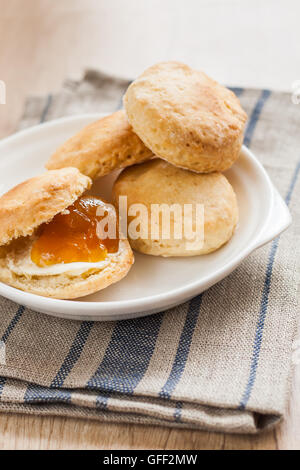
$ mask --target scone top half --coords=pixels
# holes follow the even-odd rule
[[[42,224],[51,221],[55,215],[61,212],[75,202],[91,185],[91,180],[87,177],[83,175],[75,168],[67,168],[60,170],[47,172],[42,175],[32,178],[20,184],[9,191],[0,198],[0,246],[5,245],[15,239],[32,235],[36,228]]]
[[[133,255],[127,240],[121,240],[116,249],[98,262],[93,263],[83,258],[80,262],[70,262],[73,246],[80,254],[80,243],[89,237],[92,232],[84,233],[88,225],[84,204],[93,203],[92,198],[84,195],[91,185],[90,178],[81,174],[77,168],[64,168],[64,169],[49,171],[42,175],[30,179],[20,184],[2,196],[0,202],[0,281],[24,291],[43,296],[64,299],[71,299],[87,295],[102,289],[125,276],[133,262]],[[53,256],[51,262],[47,262],[47,256]],[[64,225],[65,219],[70,224]],[[55,256],[59,257],[57,264]],[[108,204],[99,200],[101,204]]]
[[[153,153],[174,165],[197,172],[202,173],[227,170],[238,158],[242,145],[246,114],[242,108],[238,99],[231,91],[210,78],[203,72],[192,69],[186,65],[179,62],[163,62],[149,68],[136,80],[129,87],[124,98],[124,104],[128,119],[134,130],[144,143]]]

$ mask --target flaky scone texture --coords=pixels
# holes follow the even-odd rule
[[[153,153],[179,167],[202,173],[226,170],[235,162],[239,155],[243,140],[243,132],[247,116],[234,93],[222,86],[202,72],[194,70],[184,64],[177,62],[164,62],[150,67],[136,80],[129,87],[124,98],[124,104],[128,119],[134,130]]]
[[[61,146],[51,157],[45,167],[50,170],[72,166],[78,168],[80,172],[94,179],[101,177],[111,172],[116,169],[120,169],[130,165],[144,161],[152,157],[152,153],[134,132],[127,119],[124,111],[120,110],[87,126]]]
[[[4,245],[17,238],[31,235],[37,227],[46,222],[49,222],[57,214],[61,212],[76,201],[91,185],[91,179],[83,175],[75,168],[65,168],[58,170],[50,171],[21,183],[9,191],[0,198],[0,246]]]
[[[161,159],[155,159],[148,162],[130,167],[123,171],[119,176],[114,185],[114,200],[117,205],[120,196],[127,196],[128,209],[134,204],[142,204],[147,208],[147,212],[141,211],[138,215],[142,225],[147,224],[148,228],[148,238],[131,238],[129,229],[129,240],[132,248],[141,253],[159,256],[192,256],[206,254],[216,250],[227,242],[233,234],[238,221],[238,207],[235,192],[225,176],[220,173],[199,174],[176,167]],[[204,239],[194,244],[193,249],[188,248],[188,239],[183,235],[182,239],[176,239],[172,234],[176,222],[175,217],[171,211],[171,235],[169,239],[163,237],[161,228],[162,218],[159,222],[160,226],[159,236],[153,240],[149,235],[151,223],[151,208],[153,204],[166,204],[170,207],[174,204],[178,204],[182,207],[186,204],[192,204],[195,209],[197,204],[203,205],[204,213]],[[195,217],[196,213],[194,209],[191,215],[190,225],[196,231]],[[128,216],[128,228],[135,217]]]
[[[41,296],[59,299],[74,299],[94,293],[103,289],[114,283],[119,281],[126,276],[134,261],[133,253],[127,240],[120,240],[119,251],[114,254],[109,254],[109,263],[102,269],[93,268],[79,275],[67,273],[49,276],[33,276],[17,274],[9,269],[8,259],[12,256],[16,256],[16,250],[19,261],[24,252],[24,258],[28,250],[28,243],[33,243],[28,236],[26,239],[19,239],[4,247],[0,247],[0,281],[18,289]]]

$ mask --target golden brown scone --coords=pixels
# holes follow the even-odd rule
[[[42,267],[35,264],[32,259],[31,252],[33,244],[39,236],[39,227],[44,223],[49,223],[59,213],[69,214],[68,208],[91,186],[91,179],[81,174],[76,168],[65,168],[65,169],[50,171],[40,176],[31,179],[17,186],[0,198],[0,281],[24,291],[42,296],[63,299],[72,299],[91,294],[102,289],[122,279],[128,272],[134,260],[131,248],[127,240],[120,239],[117,252],[109,252],[103,261],[92,263],[88,262],[72,263],[60,263]]]
[[[130,223],[135,219],[132,215],[128,217],[129,239],[132,248],[142,253],[160,256],[194,256],[213,252],[227,242],[232,236],[238,220],[238,209],[236,196],[232,187],[224,175],[220,173],[199,174],[178,168],[160,159],[155,159],[148,162],[130,167],[123,171],[119,176],[114,185],[114,200],[117,205],[120,196],[127,196],[128,209],[134,204],[143,204],[147,209],[147,213],[138,213],[138,217],[142,220],[141,225],[148,226],[148,237],[134,239],[130,234]],[[173,237],[174,223],[179,222],[171,211],[171,235],[169,239],[164,238],[162,231],[162,217],[159,221],[159,236],[151,239],[151,204],[166,204],[170,206],[177,203],[182,207],[186,204],[192,204],[193,212],[189,220],[194,231],[196,231],[195,217],[197,204],[204,206],[204,240],[198,232],[199,240],[195,239],[192,248],[188,245],[191,241],[184,236],[180,239]]]
[[[56,214],[61,212],[75,201],[86,190],[90,188],[91,184],[91,180],[87,177],[83,175],[75,168],[63,168],[65,169],[50,171],[30,179],[18,185],[9,191],[0,198],[0,246],[4,245],[14,239],[24,236],[31,235],[35,229],[43,223],[51,220]]]
[[[235,162],[239,155],[243,140],[243,133],[246,120],[246,115],[242,108],[238,99],[231,91],[217,83],[202,72],[194,70],[184,64],[177,62],[165,62],[150,67],[136,80],[129,87],[124,98],[124,104],[128,119],[134,130],[145,144],[149,148],[158,156],[177,166],[201,173],[226,170]]]
[[[68,167],[75,167],[79,169],[81,173],[93,179],[106,175],[116,169],[120,169],[130,165],[144,161],[152,157],[152,153],[143,143],[138,136],[134,133],[130,124],[129,124],[124,111],[120,110],[87,126],[61,146],[51,157],[45,167],[50,170]]]

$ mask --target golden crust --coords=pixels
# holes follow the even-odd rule
[[[165,62],[153,66],[148,69],[135,81],[129,87],[124,98],[124,104],[128,119],[134,130],[148,147],[158,156],[177,166],[201,173],[226,170],[235,162],[239,155],[243,139],[243,132],[247,116],[243,110],[237,97],[229,90],[210,78],[202,72],[193,70],[186,65],[178,62]]]
[[[127,119],[124,111],[120,110],[87,126],[61,146],[51,157],[45,167],[50,170],[72,166],[78,168],[80,172],[94,179],[101,177],[111,172],[116,169],[120,169],[130,165],[144,161],[152,157],[152,153],[143,143],[140,139],[133,131]]]
[[[231,238],[238,220],[238,209],[236,196],[232,187],[224,175],[220,173],[200,174],[181,169],[159,159],[155,159],[148,162],[130,167],[121,173],[115,183],[113,192],[115,203],[118,203],[119,196],[127,196],[128,209],[132,204],[144,204],[147,209],[147,216],[141,216],[151,227],[151,220],[150,213],[152,204],[180,204],[181,208],[185,204],[202,204],[204,208],[204,244],[202,240],[191,249],[187,249],[187,241],[185,237],[181,239],[169,238],[165,240],[161,233],[156,239],[147,238],[129,239],[132,248],[142,253],[160,256],[192,256],[209,253],[216,250],[224,244]],[[174,219],[171,218],[171,234],[174,227]],[[195,212],[193,212],[192,221],[195,227]],[[132,217],[129,217],[127,222],[131,223]]]
[[[62,299],[74,299],[94,293],[107,287],[110,285],[119,281],[126,276],[134,261],[133,253],[127,240],[121,240],[118,253],[111,255],[109,264],[101,270],[93,269],[80,275],[73,276],[69,273],[44,277],[38,276],[25,276],[17,275],[8,268],[7,257],[9,254],[10,250],[18,249],[18,246],[21,240],[17,240],[7,247],[2,248],[0,252],[0,281],[1,281],[11,286],[27,292],[41,296]]]
[[[43,223],[48,222],[56,215],[75,202],[82,193],[91,187],[91,179],[83,175],[75,168],[65,168],[65,169],[50,171],[21,183],[9,191],[0,198],[0,246],[4,245],[17,238],[31,235],[37,227]]]

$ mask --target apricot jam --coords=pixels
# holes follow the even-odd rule
[[[55,216],[50,223],[45,223],[39,228],[38,237],[33,244],[31,252],[31,259],[37,266],[42,267],[63,263],[82,262],[98,262],[104,260],[108,253],[114,253],[118,251],[119,247],[119,240],[116,238],[108,238],[100,239],[97,233],[97,224],[105,217],[113,217],[107,209],[106,203],[100,199],[89,196],[85,196],[80,198],[63,212]],[[101,215],[97,215],[97,209],[102,206],[103,211],[98,211]]]

